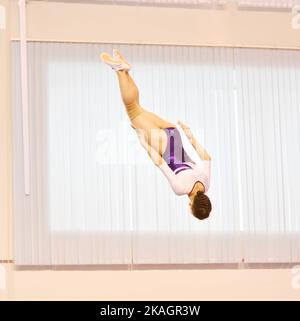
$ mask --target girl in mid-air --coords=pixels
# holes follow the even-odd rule
[[[193,215],[197,218],[202,220],[208,217],[212,207],[209,199],[205,193],[208,191],[210,178],[210,169],[211,157],[206,151],[197,141],[191,132],[188,126],[179,121],[178,123],[181,127],[192,145],[199,155],[202,160],[202,165],[196,164],[188,155],[183,147],[181,138],[178,130],[175,125],[144,109],[139,103],[139,93],[138,88],[129,74],[131,66],[120,53],[118,50],[114,49],[112,58],[108,53],[101,53],[101,59],[115,71],[118,77],[122,99],[124,104],[132,126],[135,130],[139,138],[141,145],[145,148],[155,165],[159,167],[169,182],[174,192],[178,195],[188,195],[190,200],[189,204]]]

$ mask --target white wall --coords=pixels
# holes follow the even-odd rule
[[[253,11],[237,10],[232,4],[224,10],[211,10],[178,8],[125,6],[85,4],[72,3],[74,4],[29,1],[28,8],[28,37],[32,40],[74,41],[85,42],[116,42],[158,44],[203,45],[265,47],[300,48],[300,30],[295,30],[291,27],[292,13],[288,11]],[[14,9],[13,14],[12,38],[18,38],[18,20]]]
[[[12,168],[11,163],[11,120],[10,97],[10,24],[11,20],[10,13],[10,0],[0,0],[0,4],[6,15],[6,24],[5,29],[0,29],[0,261],[10,259],[12,258],[11,228],[12,212],[12,181],[11,172]]]
[[[22,300],[63,300],[67,299],[74,300],[300,300],[300,289],[292,289],[293,275],[290,270],[266,270],[163,270],[133,271],[91,271],[87,270],[79,271],[70,270],[66,271],[19,271],[8,275],[8,283],[9,289],[6,293],[2,292],[2,298]]]

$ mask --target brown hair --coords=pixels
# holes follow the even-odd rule
[[[202,192],[198,191],[193,200],[192,206],[191,207],[193,215],[197,218],[201,220],[202,220],[208,217],[210,212],[211,212],[212,206],[210,200],[207,195],[206,195]]]

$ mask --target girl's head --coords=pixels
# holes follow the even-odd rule
[[[211,211],[212,207],[210,200],[206,194],[205,195],[203,191],[197,191],[193,196],[191,199],[190,206],[193,215],[197,218],[201,220],[208,218]]]

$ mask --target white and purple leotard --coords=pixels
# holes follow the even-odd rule
[[[210,160],[204,160],[201,165],[196,164],[189,156],[184,149],[179,131],[176,127],[169,127],[164,129],[168,138],[166,149],[161,157],[166,161],[159,167],[168,180],[174,192],[179,195],[189,194],[193,188],[196,182],[200,181],[203,185],[206,193],[209,187],[210,175]]]
[[[183,147],[181,138],[178,129],[173,127],[169,127],[164,129],[168,137],[166,149],[163,154],[162,156],[171,169],[175,174],[175,175],[182,171],[187,169],[191,169],[191,166],[186,163],[187,162],[193,162],[190,158],[185,151]]]

